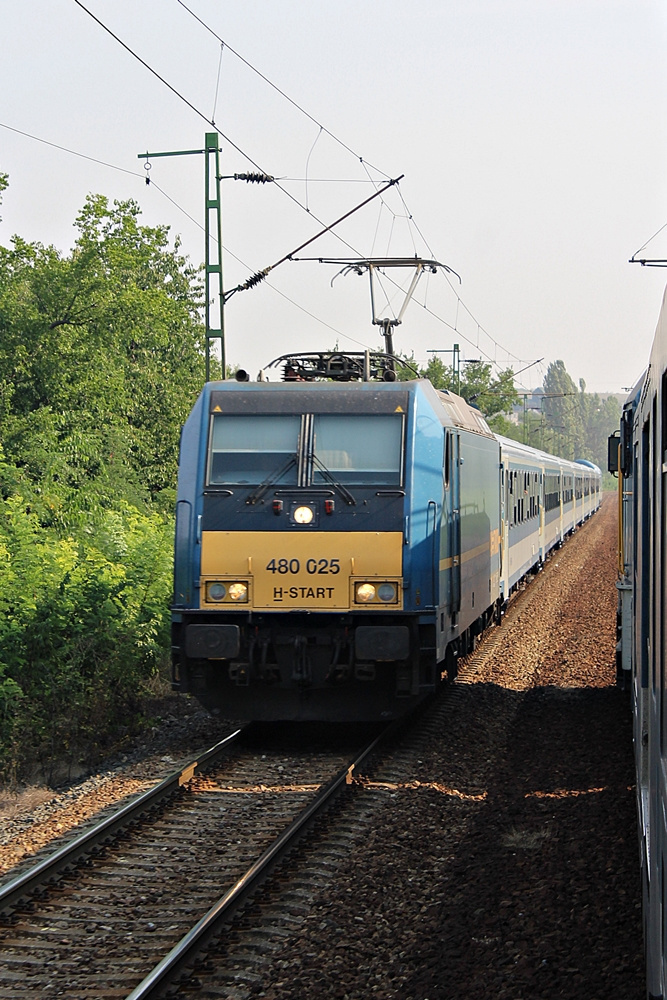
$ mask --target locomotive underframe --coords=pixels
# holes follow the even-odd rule
[[[435,626],[415,615],[388,615],[265,614],[257,613],[219,614],[183,613],[173,626],[172,647],[174,653],[172,685],[176,690],[193,694],[209,709],[224,710],[227,715],[247,712],[248,688],[252,688],[253,718],[265,720],[295,718],[341,719],[341,704],[345,704],[344,718],[368,719],[393,717],[404,713],[408,703],[435,689],[441,675],[435,657]]]

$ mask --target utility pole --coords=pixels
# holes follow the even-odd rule
[[[219,340],[221,379],[225,378],[226,366],[224,332],[224,308],[222,258],[220,173],[219,164],[219,136],[217,132],[205,133],[205,145],[203,149],[144,153],[138,154],[138,158],[145,159],[146,183],[150,184],[150,159],[160,157],[190,155],[205,155],[205,295],[206,381],[210,381],[211,369],[212,343]]]
[[[226,378],[226,362],[224,332],[224,312],[221,223],[221,196],[219,160],[219,137],[217,132],[205,133],[205,236],[206,246],[205,269],[206,319],[206,382],[210,380],[211,343],[218,340],[220,348],[221,379]]]
[[[452,353],[452,378],[456,381],[457,389],[457,394],[460,395],[460,344],[454,344],[452,349],[438,349],[428,350],[427,353]]]

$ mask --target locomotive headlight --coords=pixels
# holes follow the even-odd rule
[[[399,588],[397,583],[386,581],[373,583],[367,582],[360,582],[355,584],[354,589],[354,601],[358,604],[373,604],[377,605],[382,604],[398,604]]]
[[[223,583],[218,582],[208,583],[206,589],[206,600],[212,602],[216,602],[224,600],[226,593],[226,589]]]
[[[397,594],[395,585],[390,583],[382,583],[377,589],[377,595],[382,602],[388,603],[392,603],[396,601],[396,596]]]
[[[248,587],[247,583],[240,582],[230,583],[228,590],[229,599],[234,602],[239,603],[247,602],[248,598]]]
[[[369,583],[356,584],[356,596],[355,598],[357,602],[364,603],[372,602],[375,598],[376,594],[376,590],[375,586]]]
[[[305,525],[312,523],[314,516],[314,509],[310,506],[303,505],[295,508],[292,515],[295,523]]]

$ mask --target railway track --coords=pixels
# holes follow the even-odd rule
[[[294,845],[350,781],[350,776],[383,737],[377,735],[351,756],[327,751],[280,755],[281,763],[267,768],[267,753],[244,745],[240,729],[218,745],[24,873],[0,887],[0,912],[4,917],[0,966],[0,998],[59,996],[90,998],[153,998],[192,958]]]

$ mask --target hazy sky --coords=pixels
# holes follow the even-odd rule
[[[400,187],[363,209],[337,231],[308,248],[306,256],[434,256],[460,274],[463,283],[440,274],[424,279],[395,336],[396,347],[425,363],[429,350],[447,350],[458,341],[466,358],[485,357],[518,369],[545,358],[518,379],[528,387],[538,384],[549,361],[563,359],[570,374],[592,391],[617,392],[633,383],[647,360],[667,272],[629,264],[627,259],[667,221],[667,14],[659,0],[336,0],[187,0],[187,6],[227,43],[225,49],[177,0],[84,0],[87,7],[201,113],[192,110],[101,28],[74,0],[1,0],[0,167],[11,179],[0,209],[0,242],[8,244],[14,233],[68,250],[75,238],[74,219],[89,192],[139,201],[146,224],[167,223],[195,264],[203,261],[203,157],[153,159],[148,187],[138,152],[201,148],[208,118],[243,152],[222,140],[222,174],[254,169],[246,156],[280,180],[283,189],[223,181],[224,286],[233,287],[290,251],[328,223],[374,193],[373,182],[404,174]],[[266,284],[231,297],[225,313],[228,359],[253,371],[288,350],[378,347],[382,338],[371,325],[367,279],[341,274],[333,265],[289,262],[274,270]],[[398,311],[402,300],[394,284],[384,282],[391,303],[380,302],[382,315]],[[667,258],[667,228],[641,254]],[[230,51],[235,50],[312,117],[303,114]],[[11,128],[123,169],[115,169],[34,141]],[[407,271],[391,275],[403,285]]]

